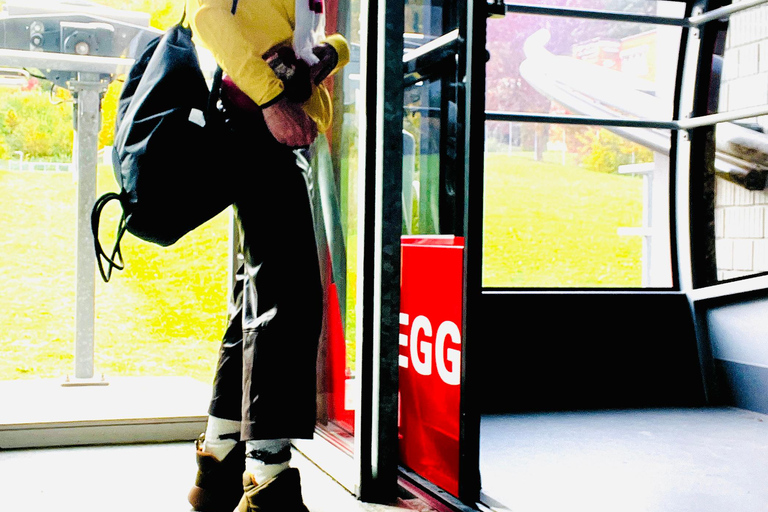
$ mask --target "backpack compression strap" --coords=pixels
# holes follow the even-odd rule
[[[113,200],[120,201],[121,197],[118,193],[110,192],[103,195],[97,199],[93,207],[91,215],[91,224],[94,242],[94,246],[100,273],[104,282],[108,282],[111,276],[113,269],[124,270],[124,263],[120,247],[120,243],[127,229],[126,222],[125,211],[123,211],[117,230],[115,242],[111,256],[107,256],[103,248],[99,239],[99,225],[101,213],[107,203]],[[107,264],[107,268],[105,271],[103,259]]]

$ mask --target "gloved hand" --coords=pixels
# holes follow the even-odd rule
[[[297,103],[303,103],[311,97],[312,89],[310,75],[310,68],[308,64],[302,60],[297,58],[292,47],[285,46],[278,49],[275,53],[266,60],[275,74],[284,83],[284,95],[291,101]]]
[[[319,61],[310,66],[303,60],[296,57],[293,48],[287,46],[280,48],[266,60],[275,74],[284,83],[284,94],[291,101],[297,103],[304,103],[311,95],[313,85],[318,85],[331,73],[338,63],[338,55],[335,49],[326,43],[313,47],[312,52],[318,57]]]
[[[309,146],[317,136],[317,127],[315,123],[306,113],[300,104],[290,101],[284,96],[274,103],[262,109],[264,119],[268,128],[277,141],[290,147],[302,147]]]
[[[318,85],[331,73],[338,63],[338,53],[332,46],[326,43],[324,43],[317,46],[313,47],[312,52],[319,58],[319,62],[311,66],[309,70],[309,77],[313,84]]]

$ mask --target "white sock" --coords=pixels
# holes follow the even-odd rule
[[[241,422],[237,420],[230,420],[209,416],[206,429],[205,440],[203,444],[203,451],[210,453],[220,461],[224,459],[237,443],[237,439],[233,437],[240,434]]]
[[[258,484],[264,483],[275,477],[281,472],[290,467],[290,441],[287,439],[278,439],[274,440],[266,440],[246,441],[246,450],[245,471],[253,476],[253,480]]]
[[[245,471],[253,476],[254,483],[261,484],[275,477],[284,470],[290,468],[290,463],[286,462],[277,464],[266,464],[256,459],[250,457],[246,457],[246,464]]]

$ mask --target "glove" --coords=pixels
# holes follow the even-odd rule
[[[308,64],[302,60],[297,58],[292,47],[285,46],[280,48],[271,56],[267,60],[267,62],[275,74],[284,84],[284,94],[286,98],[295,103],[303,103],[307,101],[311,95],[312,91],[312,84],[310,80],[310,69]]]
[[[331,45],[324,43],[313,48],[313,54],[317,56],[319,61],[311,66],[301,59],[297,58],[293,48],[286,46],[279,48],[267,61],[274,73],[284,83],[284,94],[286,98],[295,103],[305,103],[311,95],[313,85],[318,85],[331,73],[338,63],[338,53]]]
[[[334,70],[338,63],[338,54],[335,48],[325,42],[323,44],[316,46],[312,49],[314,55],[318,57],[319,62],[311,66],[309,70],[310,78],[313,84],[318,85]]]

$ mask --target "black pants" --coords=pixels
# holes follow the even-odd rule
[[[240,235],[242,262],[230,303],[229,323],[221,345],[209,413],[215,417],[242,421],[241,439],[311,438],[314,430],[316,411],[316,368],[318,344],[322,323],[323,297],[309,190],[310,169],[304,154],[277,143],[266,128],[260,115],[237,113],[225,109],[236,164],[244,169],[243,181],[235,185],[239,193],[234,205]]]

